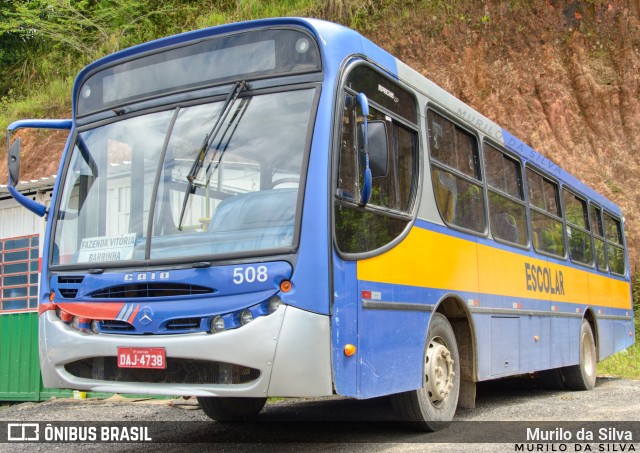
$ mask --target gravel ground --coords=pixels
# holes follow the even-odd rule
[[[337,397],[321,399],[294,399],[269,402],[261,414],[259,422],[248,424],[220,424],[210,421],[199,408],[195,399],[159,400],[144,399],[132,400],[117,396],[104,400],[77,400],[61,399],[38,403],[23,403],[0,408],[0,441],[6,440],[6,422],[64,422],[68,426],[82,426],[82,422],[104,422],[123,421],[132,426],[151,426],[155,443],[84,444],[54,443],[27,444],[21,443],[0,443],[0,450],[9,452],[96,451],[157,451],[176,452],[209,450],[222,451],[380,451],[404,452],[409,451],[477,451],[481,452],[516,451],[516,443],[527,441],[521,438],[527,427],[540,426],[539,421],[547,421],[543,426],[553,430],[560,426],[573,431],[583,426],[596,433],[602,427],[620,427],[619,431],[632,429],[632,441],[623,444],[619,442],[589,443],[593,451],[640,451],[640,381],[600,378],[592,392],[567,392],[538,389],[528,378],[496,381],[478,386],[476,410],[459,410],[453,425],[446,430],[430,434],[417,432],[395,422],[390,402],[385,398],[360,401]],[[539,450],[537,444],[525,443],[524,451],[589,451],[584,445],[576,448],[575,439],[564,444],[541,444],[543,449]],[[634,423],[615,424],[614,420]],[[535,450],[526,450],[529,445]]]

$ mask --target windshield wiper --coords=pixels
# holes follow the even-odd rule
[[[188,183],[185,192],[178,226],[178,230],[182,231],[182,224],[188,201],[191,194],[195,193],[196,189],[195,181],[199,172],[202,167],[207,154],[214,142],[217,135],[221,129],[224,122],[240,93],[249,87],[247,81],[241,81],[235,83],[224,102],[221,112],[209,133],[205,135],[205,138],[186,178]]]

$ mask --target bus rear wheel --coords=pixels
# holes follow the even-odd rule
[[[572,390],[590,390],[595,387],[596,377],[597,358],[593,331],[588,321],[583,319],[580,332],[579,361],[578,365],[562,368],[565,388]]]
[[[255,420],[264,406],[267,398],[221,397],[197,397],[200,406],[208,417],[219,422],[236,422]]]
[[[416,390],[393,395],[392,400],[395,409],[402,420],[410,423],[415,427],[425,431],[436,431],[447,427],[453,418],[457,407],[460,385],[460,369],[458,349],[453,329],[446,317],[439,313],[434,313],[429,327],[423,365],[423,387]]]

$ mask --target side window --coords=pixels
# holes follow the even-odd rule
[[[557,184],[534,171],[529,168],[527,170],[527,179],[530,205],[531,209],[532,239],[533,244],[536,251],[554,255],[561,257],[565,257],[565,246],[564,231],[562,223],[559,199],[558,188]]]
[[[492,235],[497,239],[525,246],[528,242],[527,234],[526,211],[522,186],[522,177],[520,163],[508,156],[489,144],[485,143],[483,149],[486,177],[489,190],[489,216]]]
[[[593,252],[591,246],[591,238],[586,199],[585,201],[566,189],[563,189],[563,198],[565,210],[566,226],[566,230],[569,241],[569,255],[572,261],[588,265],[593,265]]]
[[[611,272],[620,275],[624,275],[625,271],[625,263],[622,230],[620,221],[609,214],[604,213],[607,250]]]
[[[336,240],[339,250],[346,253],[360,253],[374,250],[387,244],[400,235],[410,221],[418,179],[418,147],[416,130],[407,125],[409,121],[376,102],[379,94],[364,91],[369,99],[370,111],[367,121],[382,124],[386,133],[387,153],[387,164],[386,173],[373,176],[370,202],[364,207],[358,205],[363,185],[362,171],[364,159],[362,129],[362,113],[356,99],[356,92],[348,87],[370,89],[369,84],[377,89],[378,85],[367,79],[366,84],[357,77],[377,77],[387,90],[403,94],[398,96],[399,102],[411,101],[411,105],[394,107],[398,113],[409,111],[416,112],[416,107],[412,97],[365,65],[350,73],[344,97],[344,106],[342,114],[335,207],[335,222]]]
[[[431,171],[437,207],[445,223],[476,232],[482,233],[486,230],[485,207],[477,141],[474,136],[432,110],[428,110],[427,117],[431,158]]]
[[[591,230],[593,234],[596,263],[598,270],[606,272],[608,270],[606,254],[605,253],[605,243],[601,209],[598,206],[590,205],[591,223]]]
[[[39,235],[9,238],[0,240],[0,314],[4,311],[37,309],[38,301],[38,287]]]

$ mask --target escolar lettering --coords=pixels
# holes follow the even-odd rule
[[[543,267],[535,265],[529,263],[525,263],[526,286],[528,291],[541,292],[552,294],[565,295],[563,273],[559,270],[555,270],[555,271],[548,267]]]

